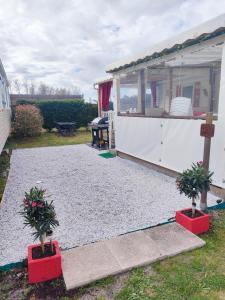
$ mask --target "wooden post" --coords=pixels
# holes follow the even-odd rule
[[[203,163],[204,170],[205,174],[208,174],[209,169],[210,153],[211,143],[211,139],[214,135],[214,124],[212,124],[213,120],[213,113],[211,112],[209,113],[207,113],[206,122],[205,124],[201,124],[201,131],[200,135],[204,137],[205,137],[204,144]],[[200,208],[202,210],[208,209],[207,208],[207,192],[203,191],[201,195]]]

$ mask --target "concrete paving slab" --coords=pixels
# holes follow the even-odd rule
[[[159,226],[149,229],[130,233],[107,240],[67,250],[62,252],[62,267],[64,279],[66,285],[66,289],[68,290],[82,286],[111,275],[119,274],[132,268],[149,264],[157,260],[161,260],[167,257],[175,255],[182,252],[195,249],[204,246],[205,242],[176,223]]]
[[[145,233],[141,231],[127,234],[105,241],[106,246],[109,248],[113,255],[118,261],[123,270],[127,270],[134,267],[142,266],[149,262],[150,259],[152,262],[158,259],[160,254],[159,249],[157,243],[149,236],[147,239]]]
[[[152,229],[143,230],[143,233],[152,239],[157,245],[162,256],[167,257],[175,255],[185,251],[188,251],[196,248],[197,247],[204,246],[205,242],[197,236],[193,234],[180,225],[176,223],[171,223],[166,225],[150,228]]]
[[[107,247],[104,242],[99,242],[75,248],[62,252],[62,264],[64,280],[65,281],[67,290],[88,284],[96,280],[106,277],[110,274],[116,274],[120,270],[120,266],[115,258]]]

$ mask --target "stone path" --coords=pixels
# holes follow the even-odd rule
[[[68,250],[62,252],[62,265],[64,280],[66,285],[66,289],[68,290],[82,286],[111,275],[114,275],[126,271],[135,267],[146,265],[156,261],[164,259],[168,257],[173,256],[182,252],[192,250],[204,246],[205,242],[195,235],[185,229],[181,226],[175,223],[174,223],[164,225],[123,235],[106,240],[75,248]]]

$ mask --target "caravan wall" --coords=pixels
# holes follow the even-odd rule
[[[0,109],[0,154],[2,150],[9,135],[10,131],[10,127],[11,111],[10,109]]]
[[[121,152],[154,164],[179,172],[189,167],[194,162],[201,161],[203,157],[203,150],[204,138],[200,137],[200,124],[204,122],[204,114],[212,110],[215,124],[215,136],[212,140],[210,170],[214,172],[214,184],[225,189],[225,71],[225,57],[224,36],[218,40],[216,39],[200,45],[191,47],[182,52],[178,53],[172,58],[159,62],[158,69],[156,65],[138,69],[138,65],[132,70],[124,71],[114,75],[114,106],[117,111],[115,122],[116,149]],[[191,105],[187,112],[178,111],[175,116],[171,114],[171,106],[174,98],[179,96],[189,98]]]
[[[11,118],[10,99],[6,80],[0,73],[0,154],[2,150],[8,137],[10,132],[11,122]]]

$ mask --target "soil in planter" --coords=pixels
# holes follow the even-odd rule
[[[54,256],[56,253],[55,246],[53,243],[53,251],[52,253],[51,245],[49,244],[45,244],[44,246],[45,250],[45,253],[43,254],[41,246],[36,247],[32,249],[32,259],[39,259],[47,257]]]
[[[203,216],[205,215],[200,212],[201,211],[196,210],[195,213],[195,214],[196,215],[192,216],[192,210],[183,210],[182,213],[190,218],[194,218],[192,219],[197,218]]]

